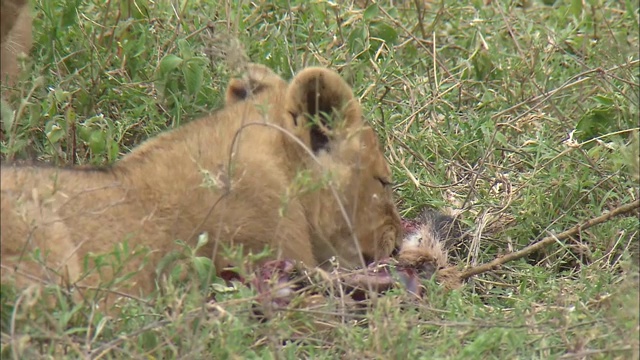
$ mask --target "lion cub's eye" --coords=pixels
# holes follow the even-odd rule
[[[380,177],[376,177],[376,180],[380,182],[383,187],[389,187],[393,185],[393,184],[390,180]]]

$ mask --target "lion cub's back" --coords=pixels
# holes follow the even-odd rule
[[[52,195],[58,192],[65,192],[85,188],[90,184],[93,186],[105,185],[116,180],[109,174],[109,170],[105,169],[82,168],[72,169],[60,168],[46,165],[36,166],[3,165],[0,169],[0,188],[4,191],[27,193],[32,193],[36,192],[40,195]]]
[[[85,230],[93,229],[74,229],[74,215],[96,212],[96,204],[100,203],[99,198],[107,198],[118,199],[124,191],[120,188],[116,179],[106,170],[74,170],[43,166],[2,166],[0,173],[0,185],[2,201],[2,210],[3,221],[1,225],[3,247],[6,238],[13,242],[23,243],[28,240],[31,232],[41,232],[45,234],[49,230],[60,235],[50,235],[51,238],[66,238],[70,242]],[[7,230],[13,226],[25,230],[16,232]],[[55,247],[46,242],[42,245],[46,248]],[[27,236],[17,234],[27,230]]]
[[[82,267],[82,260],[88,252],[103,253],[110,251],[115,240],[124,240],[127,233],[141,229],[138,207],[138,202],[129,189],[124,186],[109,169],[66,169],[42,166],[3,166],[0,172],[1,221],[0,228],[2,267],[2,282],[12,282],[21,287],[29,283],[52,282],[59,283],[61,279],[58,274],[72,282],[78,280]],[[30,261],[31,254],[39,254],[43,261]]]

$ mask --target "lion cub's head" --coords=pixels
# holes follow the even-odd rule
[[[290,189],[303,204],[311,231],[314,256],[321,265],[336,255],[341,265],[351,267],[387,256],[400,244],[402,228],[400,218],[393,200],[391,170],[382,152],[375,131],[364,122],[361,106],[348,85],[336,72],[323,68],[307,68],[296,75],[289,84],[263,66],[251,64],[248,69],[247,76],[241,80],[232,80],[227,91],[226,102],[231,103],[242,101],[253,101],[258,106],[269,105],[268,121],[283,128],[283,158],[293,180]]]

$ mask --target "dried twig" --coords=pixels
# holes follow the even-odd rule
[[[499,257],[488,263],[467,269],[460,274],[460,278],[463,280],[482,273],[495,269],[505,263],[519,259],[529,255],[560,240],[564,240],[571,236],[576,234],[583,230],[607,221],[612,218],[629,212],[640,207],[640,200],[635,200],[634,202],[620,206],[610,212],[589,220],[577,225],[572,228],[557,235],[548,236],[537,242],[519,251]]]

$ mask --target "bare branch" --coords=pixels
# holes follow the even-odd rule
[[[610,212],[584,222],[573,227],[572,228],[557,235],[548,236],[539,241],[520,250],[497,258],[488,263],[467,269],[460,274],[460,278],[463,280],[482,273],[493,270],[505,263],[519,259],[529,255],[560,240],[564,240],[578,233],[583,230],[605,222],[612,218],[629,212],[640,207],[640,200],[635,200],[634,202],[620,206]]]

